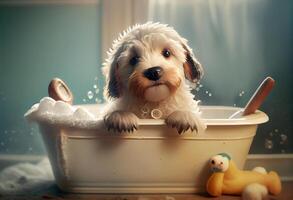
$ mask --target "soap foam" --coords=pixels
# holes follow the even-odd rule
[[[25,117],[27,120],[37,122],[60,125],[82,128],[94,128],[101,123],[97,123],[101,120],[100,116],[101,116],[99,111],[94,115],[87,109],[83,107],[79,107],[73,106],[65,102],[61,101],[56,101],[49,97],[45,97],[39,101],[40,103],[35,104],[26,112]]]

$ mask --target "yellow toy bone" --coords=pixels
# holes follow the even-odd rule
[[[245,187],[253,183],[257,183],[265,186],[271,194],[276,195],[281,192],[281,184],[280,179],[277,173],[273,171],[269,172],[268,174],[255,171],[247,171],[239,170],[233,161],[228,154],[223,153],[215,156],[210,159],[210,164],[211,168],[214,172],[208,180],[206,187],[208,193],[212,196],[219,196],[222,194],[226,194],[241,195]]]

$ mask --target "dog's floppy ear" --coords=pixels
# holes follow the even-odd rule
[[[186,59],[185,63],[183,65],[185,76],[190,82],[195,83],[201,79],[204,73],[203,71],[203,67],[201,65],[197,60],[193,54],[192,49],[188,46],[186,41],[184,41],[183,40],[182,45],[185,51]]]
[[[108,98],[119,98],[121,95],[121,84],[120,77],[118,71],[118,63],[114,61],[108,66],[107,65],[103,67],[103,72],[106,77],[106,85],[104,91],[104,96],[106,96]]]

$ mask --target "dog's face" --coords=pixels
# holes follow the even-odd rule
[[[107,83],[105,92],[108,97],[114,98],[118,98],[124,95],[130,95],[148,102],[159,102],[175,94],[177,90],[186,79],[193,83],[199,80],[203,73],[202,68],[198,61],[193,56],[191,50],[187,45],[185,39],[181,38],[175,30],[165,25],[149,23],[136,26],[123,35],[113,46],[113,50],[109,54],[109,58],[105,66],[106,71]]]

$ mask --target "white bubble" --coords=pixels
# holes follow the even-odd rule
[[[199,86],[200,88],[204,86],[202,85],[201,83]]]
[[[207,94],[210,92],[206,91],[204,92]]]
[[[240,93],[239,96],[242,97],[242,93]]]
[[[97,87],[96,83],[94,86],[93,84],[93,88],[96,89]]]
[[[197,86],[196,91],[199,91],[201,89],[198,87]]]
[[[81,101],[86,102],[86,99],[85,98]]]
[[[277,129],[274,130],[276,133],[280,131]]]
[[[265,139],[265,148],[268,149],[272,149],[273,147],[273,141],[268,139]]]
[[[83,120],[94,119],[94,117],[90,112],[85,109],[80,107],[81,108],[77,108],[77,109],[74,113],[73,115],[75,119],[81,119]]]
[[[284,144],[287,140],[288,136],[287,138],[287,135],[283,134],[280,135],[281,140],[280,144]]]
[[[92,99],[94,95],[92,91],[88,91],[87,95],[89,99]]]
[[[73,112],[72,108],[68,103],[61,101],[56,101],[55,106],[54,104],[53,110],[55,113],[59,113],[61,114],[68,115],[72,113]]]
[[[95,100],[96,103],[101,103],[103,101],[101,99],[97,98]]]
[[[210,93],[207,95],[211,97],[213,95]]]

